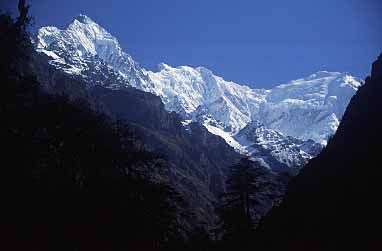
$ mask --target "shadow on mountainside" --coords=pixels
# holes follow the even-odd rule
[[[374,250],[382,248],[382,240],[379,229],[382,222],[382,205],[379,201],[381,190],[382,173],[380,152],[382,139],[382,111],[382,53],[372,65],[371,75],[365,79],[365,83],[357,92],[348,106],[337,132],[320,155],[310,161],[297,177],[291,180],[286,197],[280,207],[273,209],[265,219],[257,232],[256,240],[252,245],[262,250],[355,250]]]

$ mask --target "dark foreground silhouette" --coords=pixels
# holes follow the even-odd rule
[[[301,173],[291,181],[286,198],[280,206],[273,209],[259,225],[254,213],[261,174],[251,161],[243,160],[228,173],[227,188],[216,211],[220,218],[215,231],[208,232],[203,226],[188,228],[193,217],[185,200],[171,185],[158,177],[162,169],[168,167],[168,161],[145,149],[144,144],[126,124],[114,120],[102,113],[97,112],[84,100],[44,92],[31,69],[31,57],[35,56],[26,27],[30,19],[25,1],[19,1],[20,16],[15,20],[7,15],[0,15],[0,118],[0,143],[1,163],[0,190],[1,200],[0,233],[2,250],[354,250],[380,250],[382,245],[378,229],[381,225],[380,181],[382,177],[380,163],[382,88],[382,55],[373,64],[371,75],[350,102],[339,128],[322,153],[308,164]],[[156,135],[159,129],[153,127],[147,135]],[[107,96],[109,90],[102,90],[105,98],[116,95]],[[62,83],[52,83],[57,87]]]
[[[115,122],[103,114],[94,112],[84,100],[70,100],[64,95],[50,95],[45,93],[30,70],[30,58],[33,54],[30,36],[26,30],[29,20],[24,0],[19,2],[20,16],[15,21],[8,15],[0,15],[0,115],[1,119],[0,130],[1,171],[0,182],[1,204],[0,226],[1,250],[114,250],[122,248],[132,250],[151,250],[168,249],[182,240],[182,226],[178,219],[185,205],[181,197],[171,186],[154,178],[156,171],[166,164],[163,159],[143,148],[142,144],[124,124]]]

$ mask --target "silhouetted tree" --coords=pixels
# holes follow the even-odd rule
[[[19,16],[15,25],[17,29],[21,29],[25,28],[25,26],[29,24],[30,18],[28,17],[28,13],[30,6],[28,5],[26,5],[26,0],[19,0],[18,7],[19,12]]]
[[[228,176],[226,183],[226,192],[221,196],[222,200],[221,204],[218,206],[217,210],[220,220],[219,224],[223,239],[235,242],[246,239],[252,231],[254,226],[253,208],[256,204],[256,196],[259,186],[259,179],[264,173],[264,172],[257,162],[254,162],[247,158],[242,158],[240,162],[232,167]]]

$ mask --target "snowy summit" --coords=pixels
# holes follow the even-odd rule
[[[92,82],[100,76],[114,76],[119,82],[111,88],[121,88],[131,86],[158,95],[162,100],[167,110],[176,112],[186,121],[194,120],[201,123],[212,133],[222,137],[238,151],[258,158],[259,146],[287,166],[300,166],[303,161],[314,156],[313,152],[306,148],[306,142],[313,142],[312,147],[317,148],[316,144],[325,145],[329,137],[334,134],[350,100],[363,82],[347,73],[320,71],[307,77],[291,81],[285,84],[278,85],[271,89],[252,89],[247,86],[225,80],[221,77],[214,75],[212,71],[203,67],[194,68],[187,66],[173,67],[161,62],[157,72],[148,71],[138,65],[131,56],[123,51],[117,39],[86,15],[79,15],[64,29],[53,27],[44,27],[38,30],[36,42],[38,51],[45,54],[51,58],[50,63],[69,74],[79,75]],[[289,150],[294,152],[296,161],[286,160],[279,154],[285,154],[283,147],[286,141]],[[258,148],[248,148],[256,143]],[[269,135],[274,135],[267,141]],[[261,144],[255,141],[261,139]]]

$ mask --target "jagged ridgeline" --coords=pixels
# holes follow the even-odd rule
[[[320,71],[307,77],[277,86],[269,90],[261,89],[252,89],[247,86],[227,81],[202,66],[195,68],[186,66],[174,67],[161,63],[157,72],[149,71],[141,67],[130,55],[123,51],[117,39],[92,19],[84,15],[78,15],[63,29],[51,26],[39,28],[36,38],[36,50],[47,57],[51,65],[71,76],[79,77],[90,86],[100,85],[115,90],[131,87],[155,94],[161,99],[166,110],[178,114],[186,129],[191,121],[201,123],[210,133],[220,136],[239,153],[250,155],[273,171],[295,174],[313,157],[317,154],[326,143],[328,138],[335,132],[350,99],[363,82],[347,73]]]

